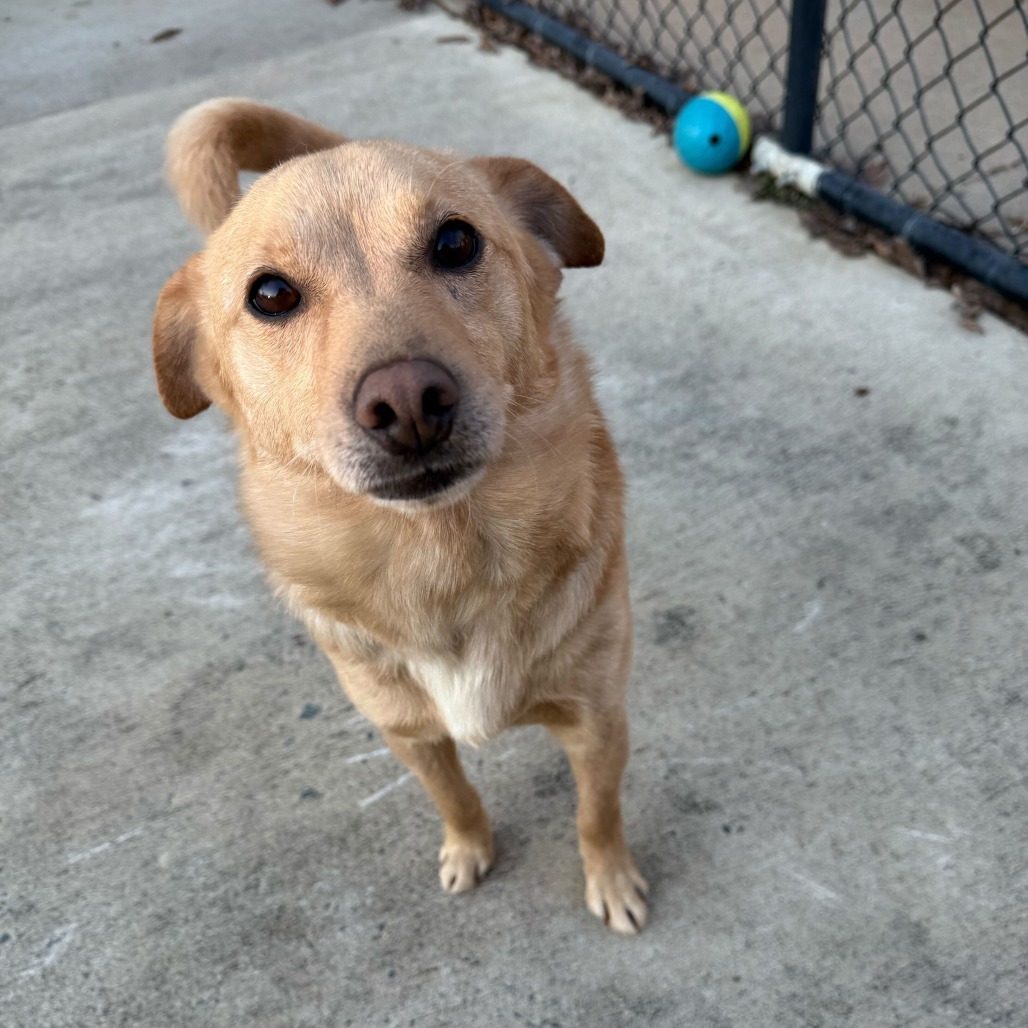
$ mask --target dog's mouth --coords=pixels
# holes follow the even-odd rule
[[[378,479],[368,484],[367,492],[376,499],[384,501],[400,501],[432,504],[451,497],[455,499],[464,494],[478,478],[483,469],[477,466],[453,466],[441,468],[430,468],[401,476]]]

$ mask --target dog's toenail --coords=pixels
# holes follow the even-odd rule
[[[625,912],[632,925],[636,932],[640,931],[639,925],[635,916],[631,910],[626,907]]]
[[[603,921],[604,925],[609,925],[610,917],[609,910],[605,901],[603,904]]]

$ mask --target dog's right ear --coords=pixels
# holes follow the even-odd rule
[[[168,280],[159,297],[153,323],[153,356],[158,389],[165,406],[177,418],[188,419],[206,409],[211,403],[195,377],[195,360],[200,331],[200,314],[198,308],[199,254],[195,254]]]

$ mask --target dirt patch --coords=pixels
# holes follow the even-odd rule
[[[175,37],[181,34],[183,30],[179,27],[165,29],[159,32],[150,38],[149,43],[158,43],[166,41]]]
[[[954,298],[953,307],[961,325],[969,331],[980,334],[984,331],[979,320],[982,313],[989,311],[1028,335],[1028,309],[946,264],[917,251],[904,240],[837,210],[822,200],[811,198],[791,188],[779,185],[769,176],[749,176],[740,176],[740,187],[756,201],[771,201],[796,208],[801,222],[813,238],[822,239],[844,256],[858,257],[873,253],[919,278],[929,287],[948,290]]]
[[[482,37],[481,50],[494,51],[497,44],[513,45],[526,52],[533,63],[568,77],[608,105],[616,107],[629,117],[646,122],[662,133],[669,133],[671,122],[669,117],[646,100],[641,91],[628,90],[553,44],[548,42],[526,28],[508,20],[491,9],[472,2],[467,4],[463,11],[463,18],[480,31]],[[452,2],[440,4],[452,13],[457,13]],[[636,61],[637,65],[646,68],[645,62]],[[416,2],[416,0],[400,0],[400,2]]]

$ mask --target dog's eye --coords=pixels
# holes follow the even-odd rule
[[[479,252],[479,238],[474,228],[469,224],[460,220],[449,220],[440,227],[436,235],[433,251],[433,260],[438,267],[449,270],[461,268],[471,263]]]
[[[298,290],[282,277],[274,274],[264,274],[254,281],[249,291],[249,304],[256,310],[264,315],[275,316],[285,314],[297,307],[301,300],[301,295]]]

